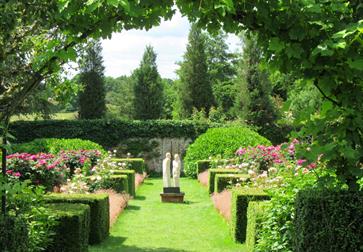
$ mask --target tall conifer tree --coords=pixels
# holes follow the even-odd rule
[[[100,118],[104,117],[106,111],[105,100],[104,73],[103,59],[101,54],[102,52],[102,47],[100,42],[96,40],[92,40],[85,46],[84,54],[80,61],[80,72],[79,81],[83,84],[84,88],[79,95],[79,119],[93,119]]]
[[[151,46],[147,46],[144,53],[143,58],[138,69],[135,70],[133,74],[134,80],[134,98],[133,102],[134,112],[135,114],[133,118],[143,120],[154,119],[158,119],[162,117],[164,99],[163,98],[163,87],[161,79],[157,69],[156,60],[157,55],[156,54]]]
[[[237,95],[236,110],[239,117],[247,121],[247,123],[260,127],[262,131],[271,126],[277,117],[276,111],[271,99],[271,93],[272,89],[271,84],[268,78],[268,73],[265,71],[260,69],[260,64],[262,57],[262,53],[261,49],[258,45],[256,36],[252,35],[250,38],[244,37],[244,44],[243,57],[238,71],[237,84],[237,89],[239,92]]]
[[[178,73],[180,79],[179,83],[178,98],[178,102],[176,107],[179,118],[187,118],[191,116],[194,108],[199,111],[204,110],[208,113],[210,109],[215,103],[211,84],[211,79],[209,74],[206,53],[205,36],[196,25],[192,25],[189,35],[188,40],[187,50],[184,56],[184,61],[180,64],[180,68],[177,73]]]

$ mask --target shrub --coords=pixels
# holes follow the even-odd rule
[[[61,252],[65,251],[70,252],[84,252],[88,251],[88,245],[90,218],[90,206],[83,204],[78,204],[61,203],[57,204],[49,204],[48,207],[52,210],[56,217],[58,221],[58,225],[54,226],[54,232],[56,233],[55,238],[50,246],[47,251],[57,252]]]
[[[120,164],[125,164],[125,167],[127,167],[127,169],[131,169],[135,171],[136,173],[143,174],[144,171],[145,173],[145,164],[144,159],[140,158],[113,158],[112,161],[117,163]]]
[[[232,192],[232,211],[231,232],[234,240],[243,243],[246,241],[247,217],[248,202],[252,201],[258,201],[267,200],[270,198],[262,189],[258,188],[251,188],[246,187],[242,188],[235,188]]]
[[[242,127],[232,127],[230,128],[218,128],[210,129],[204,134],[197,138],[193,144],[191,144],[187,150],[186,155],[184,159],[185,165],[185,173],[189,176],[195,177],[197,174],[197,170],[196,161],[198,160],[209,159],[209,157],[214,157],[219,156],[223,158],[231,158],[235,156],[235,151],[240,147],[254,146],[262,144],[271,145],[270,141],[260,135],[254,131],[250,129]]]
[[[363,192],[337,191],[331,191],[325,190],[321,191],[313,190],[305,190],[298,193],[295,203],[295,219],[294,224],[295,228],[294,237],[294,246],[293,250],[298,252],[302,251],[306,252],[313,251],[363,251]]]
[[[215,193],[219,193],[226,189],[227,188],[237,184],[244,184],[249,181],[249,175],[247,174],[217,174],[215,175],[214,184],[214,191]]]
[[[199,160],[197,161],[196,162],[197,170],[197,174],[199,174],[209,169],[210,167],[211,169],[211,160]]]
[[[13,153],[28,153],[35,154],[40,152],[45,153],[57,154],[62,151],[66,151],[70,150],[74,151],[81,150],[98,150],[104,154],[106,153],[102,146],[98,144],[88,140],[77,139],[77,138],[73,139],[69,139],[61,138],[63,139],[53,138],[39,138],[25,143],[12,145],[12,149]]]
[[[126,175],[128,179],[128,192],[130,196],[134,197],[136,196],[135,189],[135,171],[133,170],[117,170],[113,172],[115,173],[113,174],[118,175]]]
[[[3,216],[1,213],[0,218],[0,247],[1,251],[18,252],[28,252],[29,241],[27,224],[23,217],[16,216]]]
[[[185,137],[194,139],[204,132],[210,127],[220,126],[216,124],[210,124],[191,121],[150,120],[146,121],[133,121],[98,119],[96,120],[57,120],[35,121],[19,121],[11,123],[10,128],[10,132],[17,137],[17,142],[19,143],[32,141],[37,138],[77,138],[90,140],[99,144],[106,148],[115,147],[125,139],[142,137],[141,138]]]
[[[110,224],[109,221],[110,212],[109,211],[109,199],[107,194],[49,194],[45,196],[46,201],[50,203],[65,203],[86,204],[90,206],[90,211],[91,216],[89,238],[89,244],[97,244],[101,242],[108,237]]]
[[[128,181],[128,176],[126,175],[112,175],[106,180],[105,180],[102,186],[102,188],[107,189],[112,189],[119,193],[129,193],[128,188],[129,190]]]
[[[218,168],[218,166],[226,166],[236,162],[238,160],[236,159],[210,159],[208,160],[200,160],[196,161],[197,170],[197,174],[201,173],[211,168]]]
[[[248,205],[247,216],[247,224],[246,239],[246,243],[247,251],[251,252],[255,251],[255,245],[259,237],[261,230],[261,226],[263,222],[264,218],[264,216],[268,202],[264,201],[250,201]]]
[[[219,168],[217,169],[209,169],[208,172],[209,176],[208,181],[208,188],[209,194],[212,194],[215,190],[214,185],[215,187],[215,178],[216,174],[236,174],[241,173],[241,170],[237,169],[229,169],[223,168]]]

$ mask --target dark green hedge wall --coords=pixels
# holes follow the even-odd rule
[[[16,142],[28,142],[37,138],[74,138],[87,139],[102,145],[104,147],[115,147],[123,140],[130,138],[141,137],[186,137],[195,138],[206,131],[209,127],[216,127],[219,125],[213,124],[208,124],[189,121],[154,120],[144,121],[134,121],[112,120],[99,119],[97,120],[56,120],[34,121],[19,121],[15,122],[10,125],[10,131],[16,138]]]
[[[255,245],[258,241],[260,234],[261,229],[262,227],[262,223],[264,220],[266,209],[268,205],[269,201],[250,201],[248,205],[247,216],[247,221],[246,242],[247,252],[254,252],[255,250]]]
[[[79,204],[59,203],[57,204],[49,204],[48,206],[52,211],[55,215],[56,219],[58,220],[58,224],[54,227],[54,231],[55,235],[52,243],[46,251],[59,252],[88,252],[88,242],[90,227],[90,207],[85,204]]]
[[[126,165],[127,169],[131,169],[140,174],[144,174],[142,173],[146,171],[146,165],[144,159],[140,158],[112,158],[113,163],[114,162],[121,163],[126,163]]]
[[[28,252],[28,245],[29,239],[28,234],[28,230],[26,222],[24,218],[13,216],[4,216],[1,212],[0,217],[0,251],[17,252]]]
[[[109,209],[109,198],[107,194],[62,194],[55,193],[51,194],[47,194],[45,198],[47,202],[52,203],[80,203],[90,205],[91,215],[90,229],[89,240],[90,244],[97,244],[101,242],[108,237],[109,233],[110,224],[109,220],[110,216]]]
[[[243,244],[246,240],[247,224],[247,215],[248,203],[251,201],[257,201],[268,200],[271,198],[260,188],[253,188],[244,187],[240,188],[235,188],[232,192],[232,210],[231,231],[233,239]]]
[[[218,168],[217,168],[215,169],[209,169],[208,171],[209,175],[208,182],[208,188],[209,194],[210,194],[214,193],[215,189],[214,187],[215,185],[215,178],[216,174],[236,174],[241,173],[241,170],[237,169]]]
[[[294,221],[295,233],[294,246],[293,250],[297,252],[334,251],[363,251],[363,192],[335,191],[326,191],[306,190],[298,193],[295,203],[295,223]]]
[[[244,185],[248,182],[250,181],[250,176],[247,174],[216,174],[214,181],[215,183],[214,187],[214,191],[215,193],[219,193],[226,189],[227,188],[237,184],[238,183]]]

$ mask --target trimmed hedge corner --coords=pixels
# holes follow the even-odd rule
[[[4,216],[1,213],[0,218],[0,251],[10,251],[8,252],[16,251],[23,252],[28,251],[28,245],[29,241],[28,230],[26,222],[23,218],[14,216]]]
[[[211,160],[199,160],[196,162],[197,170],[197,174],[199,174],[211,168]]]
[[[244,184],[249,181],[250,177],[248,174],[217,174],[215,175],[214,184],[214,191],[215,193],[219,193],[221,192],[229,186],[236,185],[234,184],[240,183]]]
[[[269,200],[270,198],[262,189],[258,188],[252,188],[245,187],[241,188],[234,188],[232,191],[232,208],[231,233],[234,240],[243,243],[246,241],[247,217],[248,202],[252,201],[256,201]]]
[[[111,175],[108,181],[105,182],[104,190],[105,189],[112,189],[116,191],[118,193],[129,193],[128,176],[126,175]]]
[[[113,173],[116,175],[127,175],[128,179],[128,192],[130,196],[134,197],[136,196],[135,187],[135,171],[133,170],[117,170]]]
[[[293,250],[298,252],[329,251],[363,251],[363,191],[356,192],[344,191],[329,191],[305,190],[298,193],[295,203],[295,219],[294,223],[295,231],[294,245]]]
[[[249,252],[253,252],[257,240],[258,240],[261,227],[266,209],[269,202],[267,201],[250,201],[248,205],[247,216],[247,228],[246,241],[247,251]]]
[[[215,176],[218,174],[237,174],[241,173],[241,170],[237,169],[229,169],[223,168],[220,168],[216,169],[209,169],[208,171],[209,175],[208,180],[208,188],[209,194],[210,194],[214,193],[215,189],[214,190],[215,182]]]
[[[58,252],[88,252],[88,246],[90,227],[90,207],[85,204],[55,203],[53,204],[49,204],[48,206],[53,212],[58,222],[54,229],[55,235],[53,241],[47,251]]]
[[[235,153],[238,148],[242,147],[262,145],[271,145],[271,142],[256,132],[246,127],[227,127],[225,128],[216,128],[208,129],[208,131],[197,138],[188,148],[184,160],[184,171],[187,176],[196,177],[197,175],[197,161],[209,159],[211,157],[216,157],[220,156],[222,159],[226,159],[235,157]]]
[[[136,173],[143,174],[146,170],[144,159],[140,158],[113,158],[112,160],[113,162],[122,163],[126,163],[127,168],[135,171]]]
[[[110,216],[109,207],[109,196],[106,194],[65,194],[53,193],[45,196],[45,200],[50,203],[79,203],[86,204],[90,206],[91,213],[91,217],[89,239],[89,244],[97,244],[101,242],[109,236],[109,232],[110,224],[109,220]]]

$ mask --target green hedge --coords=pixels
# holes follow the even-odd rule
[[[294,246],[293,250],[298,252],[329,251],[363,251],[363,192],[335,191],[328,191],[306,190],[298,193],[295,203],[295,219],[294,223],[295,231]]]
[[[209,194],[210,194],[214,193],[215,189],[214,187],[215,185],[215,178],[216,174],[236,174],[241,173],[241,170],[237,169],[230,169],[222,168],[219,168],[215,169],[209,169],[208,171],[209,175],[208,180],[208,190]]]
[[[215,176],[214,183],[214,191],[215,193],[219,193],[221,192],[230,186],[239,183],[244,184],[249,181],[250,176],[247,174],[216,174]]]
[[[129,138],[142,137],[152,138],[155,137],[189,137],[194,139],[211,127],[217,127],[217,124],[209,124],[192,121],[153,120],[145,121],[133,121],[98,119],[96,120],[56,120],[34,121],[19,121],[11,123],[10,128],[10,132],[15,136],[18,143],[31,141],[37,138],[74,138],[87,139],[97,143],[107,148],[114,147],[124,140]]]
[[[26,222],[23,218],[19,217],[11,216],[4,216],[1,212],[0,217],[0,251],[19,252],[28,252],[28,247],[29,241],[28,230]]]
[[[58,223],[54,228],[55,235],[52,243],[47,251],[58,252],[84,252],[88,251],[88,241],[90,229],[90,208],[88,205],[84,204],[54,203],[56,204],[49,204],[48,206],[52,211],[54,213]]]
[[[118,193],[129,193],[128,176],[126,175],[119,175],[115,174],[117,175],[111,175],[109,179],[106,181],[105,181],[103,186],[101,186],[105,189],[112,189],[116,191]]]
[[[121,163],[126,163],[127,169],[131,169],[135,171],[136,173],[143,174],[146,170],[145,163],[144,159],[140,158],[112,158],[113,163],[114,162]]]
[[[197,161],[196,162],[197,170],[197,174],[199,174],[211,168],[211,160],[199,160]]]
[[[116,175],[126,175],[128,178],[128,192],[130,196],[134,197],[136,196],[135,187],[135,171],[133,170],[117,170],[113,173]]]
[[[90,244],[97,244],[101,242],[109,236],[109,232],[110,224],[109,220],[110,216],[109,207],[109,198],[107,194],[65,194],[53,193],[45,196],[45,200],[50,203],[79,203],[86,204],[90,206],[91,214],[90,231],[89,236],[89,240]]]
[[[248,205],[247,216],[247,226],[246,243],[247,251],[249,252],[253,252],[254,250],[255,245],[258,240],[259,236],[259,231],[260,233],[262,223],[264,219],[265,213],[268,203],[267,201],[250,201]]]
[[[243,187],[241,188],[234,188],[232,191],[232,212],[231,229],[231,233],[234,240],[243,243],[246,241],[247,217],[248,202],[252,201],[256,201],[269,200],[270,198],[262,189],[258,188],[253,188]]]
[[[20,144],[15,144],[11,146],[12,152],[14,153],[18,152],[19,153],[30,153],[34,154],[42,152],[46,153],[57,154],[63,150],[98,150],[105,154],[106,152],[103,147],[98,144],[88,140],[76,139],[68,139],[46,138],[40,138],[32,141]]]
[[[196,161],[209,159],[209,157],[219,157],[226,159],[235,157],[235,153],[238,148],[243,147],[260,145],[271,145],[271,142],[254,131],[248,128],[242,127],[230,127],[228,128],[216,128],[210,129],[204,134],[198,137],[193,144],[188,147],[184,160],[185,164],[184,168],[186,175],[196,177],[198,171]]]

